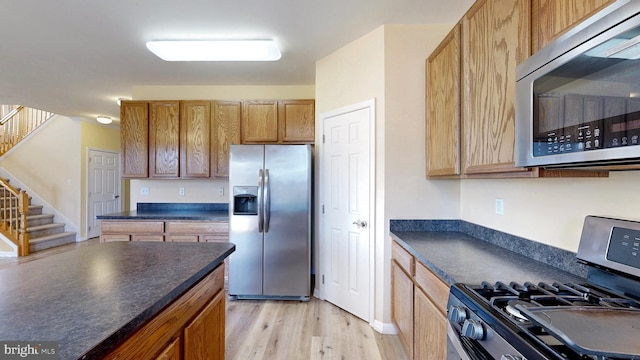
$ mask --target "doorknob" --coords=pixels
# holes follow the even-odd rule
[[[116,199],[120,197],[119,195],[113,195],[113,198]]]
[[[366,221],[358,219],[352,223],[357,226],[359,228],[366,228],[368,224],[367,223]]]

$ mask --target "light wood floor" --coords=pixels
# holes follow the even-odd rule
[[[365,322],[328,302],[312,298],[310,302],[282,301],[226,300],[226,360],[330,360],[334,359],[355,360],[403,360],[408,359],[397,335],[380,335]],[[38,252],[22,258],[0,258],[0,269],[85,246],[99,243],[98,237],[83,242],[70,244]]]

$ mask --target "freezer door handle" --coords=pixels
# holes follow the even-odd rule
[[[268,234],[270,222],[270,206],[271,200],[270,202],[271,196],[270,189],[269,174],[269,170],[265,168],[264,177],[264,232]]]
[[[263,197],[264,181],[263,170],[260,168],[258,176],[258,193],[257,198],[258,202],[257,207],[258,225],[258,229],[259,233],[262,233],[264,228],[264,222],[263,201]]]

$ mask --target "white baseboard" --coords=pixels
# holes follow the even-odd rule
[[[389,335],[397,335],[398,333],[396,326],[392,323],[384,323],[377,320],[374,320],[372,326],[374,330],[382,334]]]
[[[12,258],[17,257],[17,253],[16,251],[10,252],[12,251],[0,251],[0,258],[5,258],[10,257]]]

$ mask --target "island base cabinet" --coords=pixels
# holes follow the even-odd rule
[[[224,360],[224,347],[216,346],[210,346],[210,344],[224,344],[225,330],[225,301],[224,292],[221,291],[191,323],[184,330],[184,360],[217,359]]]
[[[129,359],[134,360],[157,359],[188,359],[211,360],[224,360],[225,338],[225,323],[224,319],[225,307],[223,286],[224,266],[218,266],[215,270],[173,302],[107,355],[104,359]]]
[[[414,297],[414,313],[415,317],[414,332],[415,339],[421,339],[414,342],[414,360],[437,360],[446,359],[446,318],[420,289],[416,287]]]

